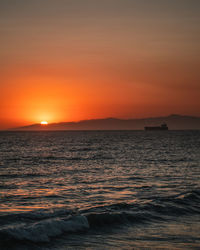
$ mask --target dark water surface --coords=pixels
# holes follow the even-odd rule
[[[146,249],[200,249],[200,131],[91,131],[42,132],[0,132],[0,249],[131,249],[135,248]]]

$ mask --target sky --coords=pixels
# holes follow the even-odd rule
[[[62,122],[111,117],[115,117],[127,119],[169,115],[173,113],[200,116],[200,0],[54,0],[0,0],[0,129],[3,129],[37,123],[43,120],[50,122]]]

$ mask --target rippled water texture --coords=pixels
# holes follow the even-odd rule
[[[2,247],[10,247],[18,249],[79,249],[83,248],[98,249],[129,249],[136,248],[199,249],[200,243],[200,131],[84,131],[48,132],[43,131],[39,132],[0,132],[0,241]]]

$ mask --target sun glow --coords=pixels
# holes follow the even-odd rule
[[[39,124],[44,125],[48,125],[48,122],[46,121],[41,121],[41,123]]]

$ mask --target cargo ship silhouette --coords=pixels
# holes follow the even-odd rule
[[[157,130],[155,131],[160,130],[168,130],[168,127],[166,123],[164,123],[160,126],[145,126],[144,129],[150,131],[152,131]]]

